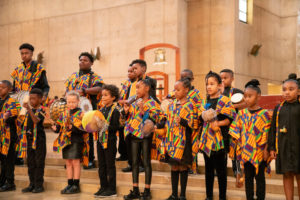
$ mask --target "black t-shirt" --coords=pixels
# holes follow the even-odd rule
[[[46,138],[43,123],[44,123],[44,119],[45,111],[43,110],[41,110],[39,114],[37,116],[40,120],[37,125],[37,141],[42,140],[42,141],[47,139]],[[33,137],[33,132],[34,124],[32,119],[30,115],[28,114],[27,129],[26,131],[28,140],[31,140],[32,142]],[[35,114],[37,111],[37,109],[32,109],[33,113]],[[29,146],[31,143],[31,142],[28,142]]]
[[[115,108],[111,116],[108,129],[108,139],[117,139],[116,134],[120,126],[119,122],[120,118],[120,112],[116,109]],[[108,107],[104,107],[100,109],[100,110],[103,114],[106,120],[112,107],[112,105]]]

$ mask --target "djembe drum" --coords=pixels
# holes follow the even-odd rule
[[[23,106],[24,103],[28,103],[29,101],[29,92],[27,91],[22,91],[18,92],[14,94],[11,95],[12,98],[19,102],[22,107],[20,113],[20,115],[24,115],[26,114],[26,110]]]

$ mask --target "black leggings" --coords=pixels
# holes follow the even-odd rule
[[[266,186],[264,170],[267,163],[263,162],[259,165],[259,169],[258,174],[256,174],[256,170],[254,166],[249,162],[248,162],[244,164],[245,181],[245,185],[247,200],[253,200],[254,198],[254,177],[256,180],[256,192],[257,200],[264,200],[265,198],[265,190]]]
[[[150,185],[151,183],[152,174],[151,159],[151,150],[152,140],[152,136],[147,138],[141,139],[134,137],[136,136],[132,136],[131,140],[132,158],[132,173],[133,183],[139,183],[139,166],[141,154],[141,150],[142,152],[142,159],[145,170],[145,184]]]
[[[221,151],[211,153],[210,157],[208,157],[204,152],[205,166],[205,172],[206,190],[206,194],[207,198],[212,199],[213,195],[214,176],[214,172],[216,169],[218,179],[219,191],[219,199],[226,199],[227,181],[227,155],[225,150],[219,150]]]

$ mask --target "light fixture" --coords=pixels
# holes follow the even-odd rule
[[[257,56],[259,53],[259,51],[262,46],[261,44],[255,44],[254,46],[253,44],[251,51],[248,53],[253,56]]]
[[[158,48],[160,49],[157,49],[154,51],[155,57],[154,65],[158,65],[167,64],[165,54],[166,53],[165,49]]]
[[[91,50],[91,54],[94,58],[94,60],[100,60],[101,55],[100,48],[101,47],[96,47],[93,52],[92,48]]]

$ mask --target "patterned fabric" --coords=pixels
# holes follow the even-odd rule
[[[207,154],[207,156],[210,156],[211,151],[218,151],[222,149],[224,149],[224,142],[222,134],[220,129],[214,131],[211,127],[209,122],[204,122],[203,127],[202,133],[200,138],[199,147],[200,150]],[[235,108],[233,106],[229,98],[225,96],[221,95],[218,100],[218,102],[216,108],[217,115],[222,114],[232,119],[234,119],[236,114]]]
[[[122,83],[121,84],[120,96],[120,100],[124,100],[128,99],[128,91],[131,84],[131,81],[129,80],[127,80]]]
[[[21,132],[17,135],[19,135],[19,139],[20,141],[18,145],[17,146],[18,157],[20,158],[24,158],[26,157],[27,149],[27,138],[26,134],[28,126],[28,120],[30,116],[28,112],[27,112],[25,116],[19,116],[17,124],[18,124],[18,126],[17,130],[19,130]],[[37,133],[37,124],[33,124],[33,133],[32,149],[36,149]],[[40,113],[41,113],[43,116],[45,112],[43,108],[44,107],[39,107],[34,114],[38,117]]]
[[[85,89],[89,88],[89,84],[91,88],[92,87],[93,87],[97,84],[102,83],[102,84],[104,83],[102,77],[94,73],[93,72],[91,76],[91,73],[83,74],[82,75],[78,72],[74,72],[65,82],[66,92],[74,90],[80,90],[84,88]],[[86,97],[89,98],[90,98],[88,94]],[[92,78],[91,82],[90,79],[90,78]]]
[[[83,112],[80,110],[71,115],[70,114],[69,110],[65,110],[61,115],[57,121],[57,125],[61,126],[59,135],[57,138],[54,142],[53,147],[53,151],[58,153],[66,146],[71,144],[71,136],[72,132],[69,128],[69,125],[73,125],[77,128],[82,130],[82,122]],[[89,134],[84,132],[83,136],[84,144],[83,152],[83,156],[82,161],[83,159],[83,163],[86,167],[88,164],[88,158],[89,146],[88,142],[89,138]]]
[[[183,155],[186,142],[186,127],[176,123],[175,119],[178,117],[187,121],[190,128],[193,129],[194,125],[194,113],[194,104],[189,101],[188,101],[183,105],[177,103],[177,100],[174,100],[169,106],[166,113],[167,117],[166,128],[167,126],[167,133],[164,142],[162,150],[162,154],[166,154],[166,153],[172,158],[179,161],[181,160]],[[195,156],[197,152],[193,151],[194,155]]]
[[[236,148],[236,155],[238,160],[242,161],[243,166],[246,162],[250,162],[254,166],[256,170],[256,174],[258,173],[260,164],[263,160],[263,155],[267,142],[268,134],[271,124],[271,120],[267,110],[263,109],[259,111],[252,114],[250,112],[248,109],[243,109],[238,112],[235,119],[232,123],[230,127],[229,134],[232,136],[233,140],[231,143],[231,152]],[[231,153],[231,158],[233,158]]]
[[[35,73],[34,74],[30,71],[31,65],[26,66],[24,65],[26,64],[22,63],[12,72],[11,76],[15,82],[15,88],[16,92],[23,91],[30,91],[35,84],[37,83],[41,76],[43,71],[45,71],[45,69],[41,64],[37,64],[37,69]]]
[[[101,141],[100,142],[103,148],[106,149],[107,149],[107,144],[109,131],[108,128],[107,129],[103,135],[103,137]],[[110,122],[112,114],[116,108],[117,104],[118,103],[114,103],[111,108],[107,117],[106,120],[107,123],[110,124]]]
[[[9,113],[9,117],[15,117],[19,115],[20,109],[21,107],[19,103],[17,102],[12,98],[8,97],[4,103],[2,108],[0,108],[1,112],[0,113],[0,142],[1,140],[0,147],[0,153],[7,156],[11,140],[11,135],[10,128],[9,124],[6,123],[4,119],[4,115],[5,113]],[[17,123],[15,119],[15,123],[17,126]]]
[[[277,155],[278,153],[278,138],[280,130],[279,129],[279,114],[282,107],[285,102],[284,100],[279,106],[276,114],[276,138],[275,145]]]
[[[138,138],[142,139],[143,137],[142,131],[144,120],[145,122],[144,116],[149,115],[149,119],[156,123],[157,122],[161,119],[161,113],[159,104],[154,100],[150,97],[144,104],[144,115],[141,113],[139,107],[138,107],[136,102],[135,102],[130,106],[128,119],[125,125],[125,129],[124,131],[125,137],[129,134],[131,134]]]
[[[230,89],[229,96],[229,98],[230,100],[234,92],[234,88],[232,86]]]

